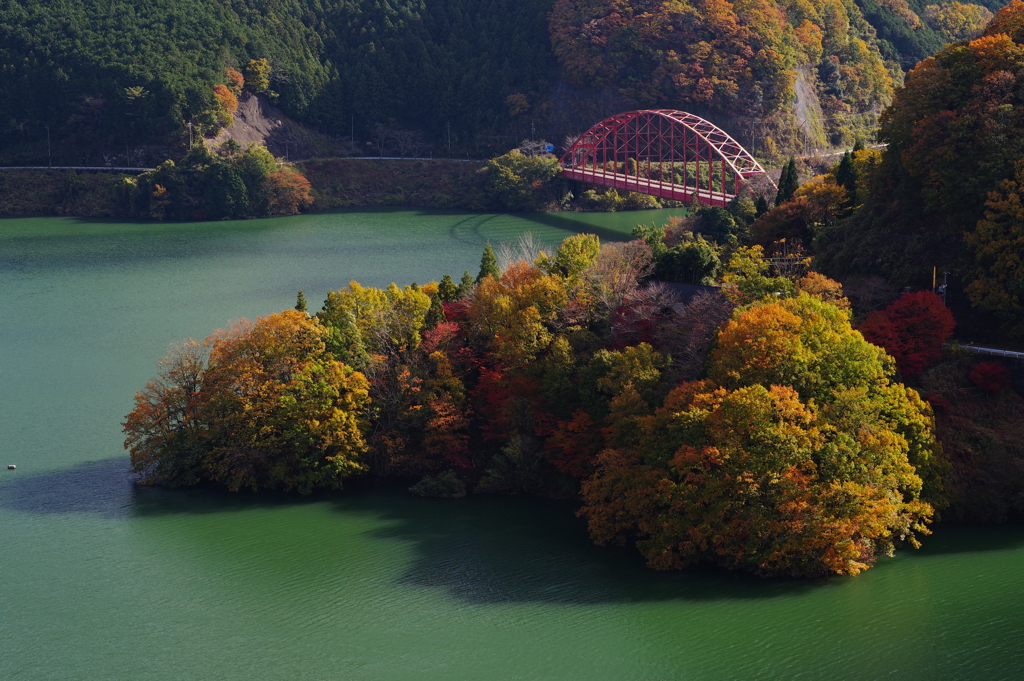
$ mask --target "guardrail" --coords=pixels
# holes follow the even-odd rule
[[[83,167],[61,166],[33,166],[11,167],[0,166],[0,170],[76,170],[99,171],[114,171],[147,172],[156,170],[156,168],[128,167]]]
[[[1011,358],[1017,360],[1024,360],[1024,352],[1013,351],[994,348],[990,348],[971,345],[958,345],[961,349],[980,354],[988,355]]]
[[[353,156],[349,157],[336,157],[345,160],[389,160],[412,161],[446,161],[475,163],[486,163],[487,159],[465,159],[440,157],[410,157]],[[311,161],[316,160],[333,160],[333,158],[312,158],[307,160]]]

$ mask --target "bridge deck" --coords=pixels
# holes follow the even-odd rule
[[[562,172],[563,177],[608,187],[647,194],[661,198],[680,201],[693,202],[695,198],[704,205],[722,207],[726,207],[735,195],[642,178],[634,177],[618,173],[590,169],[584,170],[563,167]]]

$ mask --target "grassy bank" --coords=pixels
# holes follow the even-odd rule
[[[117,216],[116,186],[122,176],[116,173],[63,170],[9,170],[0,172],[0,215],[15,216],[48,215],[69,215],[85,217],[113,217]]]
[[[481,170],[485,162],[441,160],[418,161],[363,159],[326,159],[308,161],[298,165],[312,185],[315,196],[314,208],[320,210],[344,207],[392,206],[396,205],[445,209],[450,208],[481,209],[483,204]]]

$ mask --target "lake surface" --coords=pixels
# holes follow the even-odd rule
[[[646,570],[634,552],[592,547],[570,504],[519,498],[415,499],[392,487],[365,486],[328,496],[261,496],[145,489],[133,486],[119,424],[170,343],[291,306],[301,288],[312,306],[352,279],[376,286],[476,273],[483,244],[513,241],[527,231],[552,245],[574,231],[597,231],[604,238],[624,238],[636,223],[664,220],[667,212],[522,216],[381,210],[226,223],[144,224],[46,218],[0,220],[0,679],[454,679],[680,680],[717,679],[1024,679],[1024,528],[939,527],[921,551],[908,550],[855,578],[803,582],[769,581],[713,570],[659,573]]]

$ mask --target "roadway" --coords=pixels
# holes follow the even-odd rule
[[[562,175],[566,178],[614,188],[643,193],[666,199],[688,202],[692,202],[695,195],[702,204],[711,206],[726,207],[735,196],[731,194],[641,178],[633,177],[614,172],[590,170],[568,169],[563,167]]]

